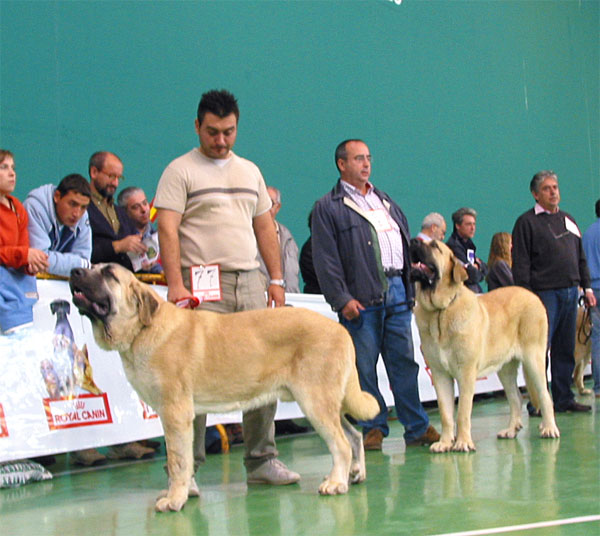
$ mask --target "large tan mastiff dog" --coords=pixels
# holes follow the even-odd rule
[[[476,450],[471,435],[471,416],[476,379],[497,371],[509,402],[510,416],[508,427],[498,433],[498,438],[515,438],[522,425],[522,400],[516,381],[519,363],[523,364],[524,375],[532,403],[542,411],[542,421],[540,427],[541,436],[547,438],[560,437],[555,421],[553,406],[547,387],[545,377],[547,334],[547,318],[544,306],[534,294],[521,287],[506,287],[478,296],[463,285],[467,275],[465,268],[448,247],[440,241],[424,242],[415,239],[410,244],[413,263],[411,274],[417,285],[415,316],[421,339],[424,356],[431,370],[441,416],[442,430],[440,440],[429,447],[432,452],[460,451],[465,452]],[[459,394],[456,437],[454,433],[454,379],[458,382]]]
[[[281,308],[225,314],[181,309],[159,297],[152,288],[138,281],[132,273],[116,264],[100,264],[88,269],[74,269],[71,273],[70,284],[74,305],[91,320],[95,339],[101,348],[119,351],[127,378],[137,392],[160,416],[165,434],[170,482],[167,495],[158,499],[155,506],[158,511],[180,510],[187,500],[193,472],[193,418],[195,413],[224,412],[258,407],[276,400],[296,400],[306,416],[327,444],[333,458],[333,469],[319,487],[319,494],[330,495],[346,493],[349,484],[365,481],[366,473],[362,437],[343,416],[347,413],[360,420],[373,418],[380,410],[373,396],[360,390],[352,339],[341,325],[315,312],[300,308]]]

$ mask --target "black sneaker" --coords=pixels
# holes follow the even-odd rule
[[[563,406],[555,406],[555,412],[559,413],[568,412],[587,412],[591,411],[591,406],[577,403],[575,400],[572,400]]]
[[[541,417],[541,410],[535,408],[531,402],[527,402],[527,410],[530,417]]]

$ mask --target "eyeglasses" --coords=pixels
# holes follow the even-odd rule
[[[0,170],[4,171],[10,169],[11,169],[14,171],[17,169],[14,167],[16,166],[4,163],[2,164],[0,164]]]
[[[100,170],[98,171],[102,173],[112,181],[116,180],[120,181],[124,181],[125,179],[123,175],[111,174],[108,173],[103,170]]]

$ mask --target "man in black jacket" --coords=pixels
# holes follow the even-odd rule
[[[571,387],[573,370],[578,292],[580,285],[585,291],[585,302],[590,307],[595,307],[596,301],[591,287],[589,271],[582,244],[581,234],[573,217],[559,209],[560,194],[557,176],[553,171],[539,171],[531,180],[530,189],[536,202],[535,206],[517,219],[513,231],[512,269],[515,284],[526,288],[536,293],[544,304],[548,313],[551,375],[551,388],[555,412],[579,412],[592,410],[590,406],[576,403]],[[532,405],[527,404],[530,415],[538,415]]]
[[[123,165],[120,159],[113,153],[103,151],[92,154],[89,163],[89,171],[92,200],[88,208],[89,219],[92,232],[92,248],[91,263],[115,262],[132,271],[132,265],[127,253],[131,252],[139,254],[146,252],[146,247],[142,241],[142,234],[138,233],[133,223],[127,215],[125,209],[115,204],[113,198],[123,174]]]
[[[341,177],[332,191],[316,202],[312,215],[312,236],[313,260],[319,283],[326,300],[338,314],[340,321],[351,334],[356,350],[356,363],[362,388],[377,398],[381,411],[373,420],[359,422],[365,434],[365,450],[381,450],[383,438],[388,435],[387,406],[379,390],[376,368],[379,354],[383,357],[395,403],[398,418],[405,428],[404,438],[407,445],[427,445],[439,440],[439,435],[430,422],[420,402],[417,378],[419,366],[414,360],[411,326],[411,309],[414,304],[414,288],[410,281],[409,232],[406,218],[398,205],[393,202],[387,194],[376,189],[369,181],[371,170],[371,157],[368,146],[361,140],[346,140],[336,148],[335,161]]]
[[[471,290],[476,293],[482,293],[482,289],[479,282],[485,279],[488,272],[488,268],[486,264],[476,256],[476,248],[472,240],[476,229],[476,220],[477,214],[474,209],[462,207],[452,214],[452,218],[454,226],[453,232],[447,244],[454,253],[457,258],[464,264],[467,271],[468,277],[464,284]]]

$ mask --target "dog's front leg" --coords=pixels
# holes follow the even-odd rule
[[[161,512],[181,510],[188,498],[188,492],[193,474],[193,404],[191,399],[186,409],[182,404],[173,404],[174,407],[165,407],[160,413],[164,431],[167,454],[167,464],[169,479],[169,485],[166,496],[159,496],[156,502],[155,509]]]
[[[459,399],[457,417],[457,435],[452,450],[459,452],[464,452],[475,451],[476,449],[471,436],[471,416],[473,404],[473,400],[476,378],[476,371],[474,370],[465,370],[461,371],[461,376],[457,379],[459,390]]]
[[[441,439],[430,446],[430,451],[437,453],[447,452],[451,450],[454,440],[454,380],[444,369],[435,369],[431,368],[434,385],[437,395],[442,427]]]

